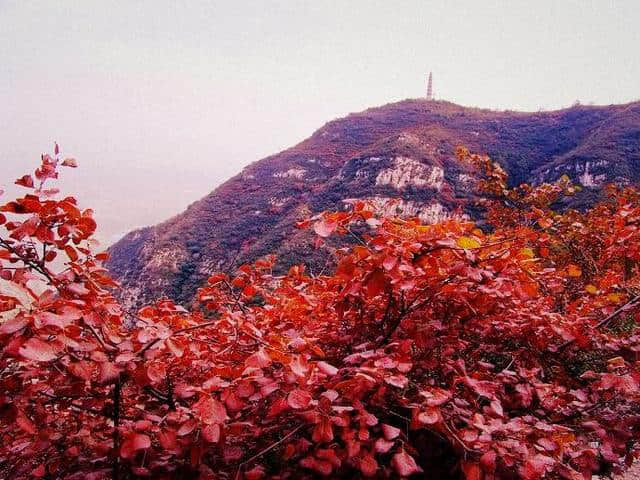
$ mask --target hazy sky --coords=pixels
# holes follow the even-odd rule
[[[620,1],[425,1],[180,1],[0,0],[0,184],[7,185],[20,173],[32,168],[56,139],[65,153],[78,159],[81,169],[66,172],[65,186],[96,211],[106,244],[133,227],[157,223],[179,212],[249,163],[299,142],[328,120],[369,107],[424,94],[426,73],[433,70],[435,96],[465,105],[530,110],[564,107],[578,100],[603,104],[627,102],[640,97],[640,10],[638,0]]]

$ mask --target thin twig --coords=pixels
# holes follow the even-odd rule
[[[300,425],[276,442],[267,447],[247,460],[243,462],[239,466],[239,472],[242,466],[253,461],[276,447],[281,444],[293,435],[302,428],[304,427],[304,424]]]
[[[171,334],[168,338],[198,329],[204,328],[210,326],[215,325],[219,320],[208,322],[201,324],[189,327],[184,328],[177,330]],[[166,340],[167,339],[156,338],[148,343],[138,352],[137,356],[143,356],[151,347],[157,343],[162,340]]]
[[[615,311],[607,317],[596,324],[594,328],[598,329],[604,326],[610,322],[614,318],[622,312],[640,300],[640,295],[637,295]]]

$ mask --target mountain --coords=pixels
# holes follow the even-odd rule
[[[576,106],[562,110],[530,113],[469,108],[447,102],[412,99],[374,108],[327,123],[310,137],[294,147],[256,162],[178,215],[159,225],[133,231],[111,247],[108,267],[124,286],[129,304],[138,304],[165,295],[186,303],[211,272],[270,253],[278,254],[280,268],[302,261],[322,266],[321,254],[313,250],[308,232],[294,229],[295,222],[310,214],[324,210],[344,208],[346,199],[367,198],[382,203],[385,198],[400,198],[401,202],[394,207],[396,213],[420,217],[425,222],[432,222],[454,215],[474,215],[473,172],[456,160],[454,153],[457,146],[462,145],[475,152],[488,154],[508,171],[512,183],[552,181],[565,174],[585,187],[576,202],[591,202],[605,182],[632,183],[640,181],[640,102],[606,106]]]

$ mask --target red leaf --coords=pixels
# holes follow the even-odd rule
[[[386,440],[392,440],[399,436],[400,432],[400,429],[387,424],[382,424],[382,428],[383,434]]]
[[[419,393],[426,398],[426,404],[429,406],[439,406],[449,401],[451,397],[451,393],[443,389],[436,387],[430,387],[429,390],[423,391]]]
[[[374,447],[376,452],[381,453],[387,453],[393,447],[394,443],[393,441],[388,441],[382,438],[379,438],[375,443]]]
[[[157,438],[159,443],[162,448],[168,451],[177,451],[179,446],[177,438],[176,431],[172,429],[167,429],[157,433]]]
[[[37,338],[33,337],[26,341],[20,348],[19,353],[24,357],[30,360],[41,362],[47,362],[55,359],[59,352],[49,343],[47,343]]]
[[[208,396],[203,396],[193,407],[194,411],[198,413],[203,423],[208,425],[213,424],[220,424],[225,422],[228,417],[226,408],[222,403]]]
[[[82,231],[84,235],[84,238],[87,238],[95,232],[97,225],[93,218],[87,216],[83,216],[79,221],[78,226]]]
[[[314,225],[314,229],[315,233],[321,237],[325,238],[331,235],[337,228],[338,224],[334,221],[328,221],[325,219],[317,221]]]
[[[383,267],[388,271],[392,270],[396,264],[398,259],[394,256],[388,255],[383,261]]]
[[[306,457],[300,461],[300,465],[304,467],[315,471],[319,473],[324,476],[330,475],[333,470],[333,466],[329,461],[319,460],[313,457]]]
[[[74,262],[78,260],[78,256],[77,252],[72,246],[68,245],[64,247],[65,252],[70,260]]]
[[[462,461],[462,468],[464,475],[465,480],[483,480],[483,474],[478,463],[474,462]]]
[[[146,449],[151,446],[151,440],[146,434],[134,433],[128,436],[123,443],[120,450],[120,455],[124,458],[128,459],[134,456],[138,450]]]
[[[367,279],[365,285],[367,292],[368,296],[372,298],[384,292],[388,282],[386,277],[384,273],[379,270],[375,270]]]
[[[218,273],[213,275],[208,278],[208,283],[214,285],[220,282],[225,279],[227,275],[223,273]]]
[[[34,187],[34,183],[33,178],[29,175],[25,175],[15,181],[15,184],[26,187],[27,188],[32,188]]]
[[[264,368],[271,364],[271,358],[264,348],[260,348],[260,349],[250,356],[245,360],[245,367]]]
[[[77,166],[77,162],[75,158],[67,158],[62,162],[62,166],[74,168],[78,167]]]
[[[296,355],[291,362],[289,366],[292,372],[296,375],[303,378],[306,374],[309,368],[307,364],[305,359],[299,355]]]
[[[482,466],[483,470],[489,473],[493,474],[495,470],[496,466],[496,462],[497,456],[495,450],[490,450],[481,456],[480,461],[480,465]]]
[[[317,364],[319,370],[323,373],[330,376],[336,375],[339,369],[335,367],[326,362],[320,360]]]
[[[235,462],[241,459],[244,454],[244,450],[238,446],[226,445],[223,450],[224,461],[228,463]]]
[[[37,430],[36,429],[34,424],[21,412],[19,412],[16,418],[16,422],[19,427],[26,432],[31,434],[35,434]]]
[[[29,323],[27,319],[22,315],[18,315],[0,324],[0,334],[11,334],[16,332],[25,327]]]
[[[80,283],[71,283],[67,285],[67,290],[77,296],[83,296],[89,294],[90,292],[85,286]]]
[[[495,400],[492,400],[490,405],[491,409],[496,415],[500,417],[504,416],[504,413],[503,408],[501,402],[497,399],[493,399]]]
[[[334,467],[339,467],[342,463],[340,459],[337,455],[335,449],[331,448],[325,449],[317,449],[315,452],[315,456],[319,459],[326,460],[330,462]]]
[[[555,462],[552,458],[544,455],[539,454],[532,457],[528,458],[520,470],[523,480],[537,480],[542,478],[546,475],[547,468],[554,464]]]
[[[166,378],[166,365],[156,362],[147,366],[146,371],[147,378],[151,381],[152,384],[158,384]]]
[[[47,326],[53,326],[62,329],[66,328],[72,321],[72,319],[68,317],[63,316],[50,312],[44,311],[38,313],[34,316],[35,320],[36,327]]]
[[[331,422],[326,416],[322,416],[319,423],[316,426],[313,432],[312,436],[312,440],[318,443],[329,442],[333,441],[334,436]]]
[[[100,261],[104,261],[108,260],[109,256],[108,252],[102,252],[95,255],[95,258]]]
[[[422,469],[418,466],[413,458],[405,452],[401,450],[401,452],[395,454],[392,459],[392,465],[397,473],[402,476],[409,476],[417,473],[421,473]]]
[[[180,358],[182,357],[184,353],[184,349],[174,340],[171,339],[171,338],[167,338],[169,339],[166,339],[165,343],[167,347],[176,357]]]
[[[289,393],[287,398],[287,402],[290,407],[294,409],[303,409],[308,406],[312,399],[311,395],[307,392],[299,389],[295,389]]]
[[[94,364],[92,362],[84,361],[80,361],[68,364],[67,368],[72,375],[85,381],[90,379],[92,375],[93,371]]]
[[[202,429],[202,436],[205,441],[211,443],[217,443],[220,438],[221,429],[219,424],[215,424],[211,425],[208,425]]]
[[[197,427],[197,423],[195,419],[189,419],[182,424],[178,430],[177,433],[178,436],[185,436],[189,434]]]
[[[440,413],[440,409],[437,407],[428,407],[425,411],[418,413],[418,421],[423,424],[430,425],[438,423],[442,418]]]
[[[359,465],[360,470],[365,477],[371,477],[375,475],[378,469],[378,464],[374,457],[370,454],[361,458]]]
[[[264,478],[265,476],[265,468],[259,465],[257,465],[251,469],[247,471],[246,471],[244,476],[245,480],[260,480]]]
[[[399,374],[397,375],[392,375],[385,378],[385,382],[391,385],[402,389],[406,387],[407,387],[408,383],[409,382],[407,377],[403,375]]]
[[[31,473],[35,478],[41,478],[45,476],[46,472],[46,470],[44,464],[40,464],[39,466],[34,469]]]
[[[466,384],[473,389],[477,394],[489,398],[493,398],[498,385],[490,381],[476,380],[468,376],[464,378]]]

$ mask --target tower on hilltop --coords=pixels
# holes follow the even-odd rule
[[[432,76],[432,72],[430,72],[428,78],[427,88],[426,99],[429,101],[433,100],[433,93]]]

